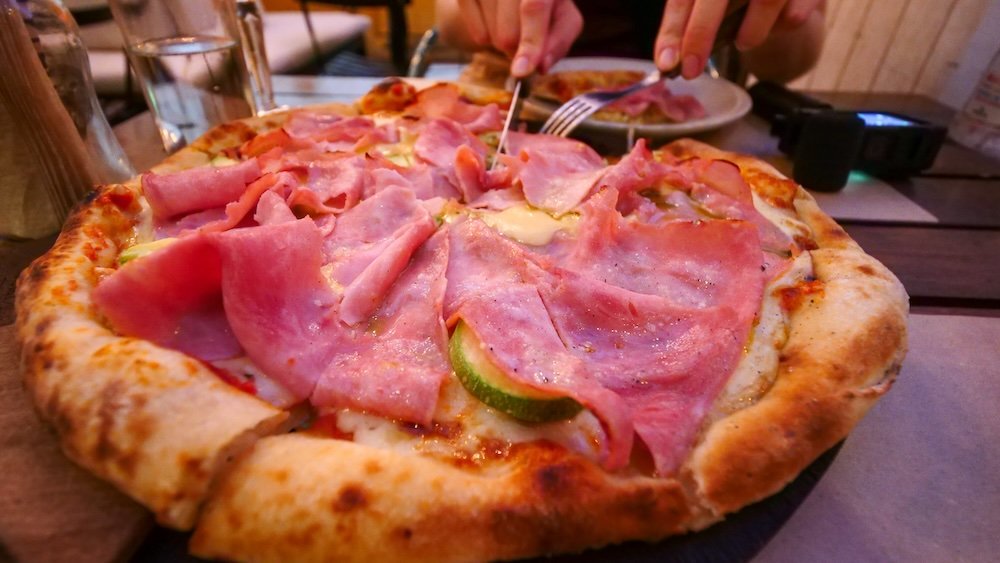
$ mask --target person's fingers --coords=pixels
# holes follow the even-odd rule
[[[457,0],[457,4],[462,20],[467,28],[469,38],[479,46],[486,46],[490,44],[490,36],[487,30],[481,7],[478,0]]]
[[[715,0],[696,0],[686,26],[681,46],[681,54],[682,76],[687,79],[694,79],[701,73],[710,54],[716,33],[725,14],[728,2]],[[776,0],[761,0],[772,2]]]
[[[776,25],[788,29],[794,29],[803,26],[815,12],[823,7],[825,0],[789,0],[784,8]]]
[[[519,10],[520,28],[519,42],[515,44],[516,49],[511,66],[511,74],[518,77],[528,76],[541,64],[553,14],[553,0],[520,0]]]
[[[519,12],[520,0],[496,0],[494,6],[494,23],[492,28],[493,46],[508,56],[513,56],[518,49],[522,34],[523,14],[519,17],[515,15]],[[542,1],[550,4],[551,0],[542,0]]]
[[[741,25],[735,41],[737,48],[741,50],[746,50],[757,46],[764,42],[778,18],[782,13],[788,0],[751,0],[745,18]]]
[[[551,23],[546,42],[543,49],[543,57],[539,68],[543,72],[548,72],[552,65],[567,54],[576,39],[582,31],[584,19],[572,0],[555,0],[552,13]]]
[[[661,71],[666,71],[675,67],[679,61],[684,30],[694,6],[694,0],[669,0],[666,4],[657,37],[654,50],[654,62]]]

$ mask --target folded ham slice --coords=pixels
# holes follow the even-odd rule
[[[626,220],[615,208],[616,190],[605,190],[592,197],[581,207],[582,218],[577,227],[577,238],[569,243],[571,250],[557,262],[562,267],[590,278],[634,292],[662,297],[679,306],[703,309],[708,307],[723,306],[734,307],[742,324],[751,321],[757,309],[757,300],[744,300],[747,291],[759,293],[762,288],[761,266],[764,262],[756,230],[751,224],[741,221],[676,221],[654,224]],[[757,262],[750,267],[742,258],[757,256]]]
[[[602,175],[605,167],[604,161],[592,148],[577,141],[549,135],[530,135],[511,131],[508,136],[508,154],[500,157],[520,184],[526,200],[533,205],[559,216],[569,211],[586,198]]]
[[[528,253],[477,220],[466,220],[451,227],[452,256],[448,270],[448,286],[444,310],[450,325],[461,318],[483,342],[485,351],[509,378],[539,390],[573,398],[594,412],[600,420],[608,438],[601,457],[608,468],[617,469],[627,464],[633,437],[632,423],[626,404],[614,393],[609,391],[590,375],[585,363],[571,354],[560,339],[535,286],[541,280],[547,280],[552,276],[532,261]]]
[[[221,206],[240,198],[249,183],[261,176],[261,169],[256,159],[252,158],[234,165],[222,167],[205,166],[168,174],[145,173],[142,177],[143,191],[157,219],[169,219],[180,215]]]
[[[384,298],[386,292],[406,266],[415,251],[437,228],[430,214],[419,202],[411,191],[393,186],[377,193],[349,211],[340,216],[332,233],[325,241],[326,260],[330,265],[330,276],[342,289],[342,301],[340,307],[340,320],[352,326],[368,319]]]
[[[323,241],[319,230],[310,218],[230,231],[216,235],[222,269],[221,286],[226,315],[234,333],[250,360],[301,400],[310,395],[319,376],[328,365],[333,351],[330,343],[337,338],[339,327],[336,318],[337,297],[328,285],[320,270],[323,260]]]
[[[424,163],[418,162],[406,167],[396,165],[376,151],[366,153],[366,163],[364,193],[366,197],[390,187],[397,187],[411,190],[418,199],[427,200],[440,197],[445,199],[458,198],[460,194],[452,181],[448,179],[446,171]]]
[[[446,118],[436,118],[427,121],[417,133],[418,137],[414,145],[414,154],[420,159],[425,162],[441,168],[449,168],[454,165],[456,152],[460,146],[467,146],[480,155],[486,155],[487,147],[483,142],[454,120]]]
[[[441,315],[446,282],[445,275],[448,258],[448,236],[443,230],[427,241],[414,255],[412,260],[389,290],[383,302],[367,325],[344,331],[344,337],[334,344],[335,352],[328,368],[319,380],[311,400],[316,406],[346,407],[375,413],[388,418],[429,425],[436,406],[441,385],[450,372],[450,365],[447,359],[447,332]]]
[[[305,169],[307,177],[305,184],[294,188],[287,198],[289,206],[310,215],[329,213],[338,214],[356,205],[363,197],[365,173],[365,162],[362,156],[344,155],[337,158],[329,158],[316,161]]]
[[[635,117],[644,113],[649,107],[654,106],[672,122],[681,122],[704,117],[706,112],[702,104],[695,98],[689,95],[676,95],[671,92],[665,82],[660,81],[651,86],[624,97],[609,105],[606,109],[623,112],[630,116]]]
[[[477,326],[476,333],[493,352],[498,365],[508,377],[539,388],[566,394],[589,407],[603,423],[608,441],[603,464],[614,468],[626,458],[632,437],[622,435],[623,429],[634,427],[652,454],[659,473],[672,473],[693,441],[702,418],[737,364],[762,296],[761,254],[754,227],[741,222],[694,223],[680,222],[657,226],[628,223],[614,209],[616,194],[611,190],[600,193],[589,206],[574,248],[560,267],[504,238],[481,223],[471,219],[452,226],[452,257],[449,265],[445,312],[451,323],[460,318]],[[586,366],[586,378],[577,375],[568,354]],[[596,386],[616,396],[615,401],[592,394]],[[637,258],[649,272],[643,272],[628,263]],[[547,334],[546,325],[554,327],[559,346]],[[541,306],[529,296],[532,291],[540,298]]]
[[[489,131],[499,130],[504,123],[497,104],[490,104],[483,106],[473,104],[463,99],[457,85],[441,83],[417,92],[416,103],[406,110],[412,115],[420,117],[437,118],[448,118],[461,124],[474,134]]]
[[[204,235],[194,235],[179,240],[147,256],[130,261],[99,283],[92,294],[94,304],[120,334],[142,338],[162,346],[182,351],[200,359],[208,361],[230,358],[241,354],[242,347],[235,337],[223,310],[220,258],[212,237]]]
[[[336,151],[361,152],[379,143],[393,143],[398,141],[398,132],[394,123],[377,125],[368,117],[346,117],[330,114],[322,114],[303,111],[298,111],[293,113],[281,128],[290,138],[296,147],[302,147],[302,141],[310,142],[325,151],[332,152]],[[290,146],[280,143],[276,146]]]

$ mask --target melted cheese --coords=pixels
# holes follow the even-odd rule
[[[729,414],[753,404],[770,388],[777,373],[780,352],[788,337],[788,314],[782,306],[778,294],[782,288],[794,286],[812,274],[811,256],[806,252],[798,256],[782,275],[773,280],[765,287],[762,305],[743,356],[715,403],[715,415]]]
[[[809,227],[790,210],[777,207],[772,205],[761,198],[755,193],[752,194],[754,206],[760,214],[794,240],[798,240],[801,238],[810,238],[811,234]]]
[[[482,212],[477,214],[485,223],[507,237],[529,246],[543,246],[549,243],[558,231],[570,231],[574,230],[578,222],[579,216],[575,214],[567,214],[557,220],[546,212],[524,205],[517,205],[498,212]]]

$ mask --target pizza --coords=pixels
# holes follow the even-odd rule
[[[594,119],[615,122],[645,124],[679,123],[705,117],[706,109],[694,96],[672,94],[665,80],[624,97],[594,113]],[[554,102],[560,105],[579,95],[598,90],[611,91],[623,89],[645,78],[646,73],[635,70],[575,70],[556,72],[535,77],[532,82],[531,93],[533,97]]]
[[[224,124],[133,181],[100,187],[71,215],[53,249],[22,272],[15,297],[25,386],[69,458],[146,506],[163,526],[193,531],[189,549],[197,556],[230,560],[494,560],[573,552],[629,540],[651,541],[704,528],[778,491],[820,454],[841,440],[892,383],[905,353],[907,297],[898,280],[821,211],[807,192],[762,161],[681,139],[654,151],[641,141],[624,157],[607,159],[575,140],[511,132],[507,154],[495,154],[496,136],[509,100],[503,93],[439,84],[420,90],[399,80],[383,83],[356,104],[318,106]]]

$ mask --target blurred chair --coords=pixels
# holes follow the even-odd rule
[[[408,27],[405,6],[409,4],[409,0],[299,0],[300,7],[309,26],[310,34],[315,29],[322,27],[318,20],[314,20],[310,18],[318,18],[323,12],[311,13],[307,6],[311,2],[349,7],[384,7],[388,9],[390,35],[389,40],[389,47],[392,64],[397,74],[403,75],[407,71],[408,61]]]
[[[321,66],[323,61],[344,50],[362,48],[364,34],[372,22],[367,16],[342,12],[325,12],[312,14],[309,22],[299,12],[267,12],[263,17],[265,45],[272,74],[291,74],[313,71]],[[81,37],[87,47],[96,90],[101,96],[126,96],[133,93],[133,83],[123,49],[121,35],[113,20],[106,20],[80,25]]]

